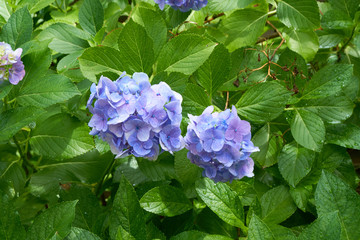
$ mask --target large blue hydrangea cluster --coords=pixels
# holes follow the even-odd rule
[[[154,0],[159,6],[161,10],[163,10],[166,3],[176,10],[178,9],[183,12],[186,12],[190,10],[191,9],[195,10],[199,10],[207,5],[207,0]]]
[[[148,76],[144,73],[134,73],[132,77],[126,76],[124,72],[116,81],[112,81],[108,78],[102,76],[99,81],[98,85],[94,84],[91,87],[91,94],[87,104],[88,108],[93,115],[89,123],[92,128],[90,134],[100,136],[100,138],[109,143],[112,151],[118,157],[123,157],[132,154],[137,157],[143,157],[151,160],[155,160],[161,151],[160,146],[162,150],[171,152],[181,150],[184,146],[184,140],[181,135],[180,125],[182,118],[181,111],[182,96],[173,90],[164,82],[151,86]]]
[[[4,80],[9,80],[10,84],[16,85],[22,80],[25,75],[25,72],[23,63],[20,58],[22,53],[22,49],[20,48],[19,48],[14,51],[12,49],[10,45],[4,42],[0,42],[0,83]]]
[[[188,157],[194,164],[204,168],[203,175],[216,181],[226,182],[235,179],[240,179],[245,176],[252,177],[253,173],[254,163],[250,156],[252,152],[259,151],[259,148],[255,147],[251,141],[250,123],[240,119],[234,106],[232,108],[232,112],[228,109],[225,111],[212,113],[214,109],[211,105],[199,116],[193,116],[189,114],[190,122],[187,129],[187,133],[185,137],[186,148],[189,150]]]

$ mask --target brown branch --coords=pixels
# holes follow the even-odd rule
[[[271,22],[267,20],[266,22],[275,30],[282,39],[281,43],[280,43],[276,49],[274,51],[270,59],[270,61],[272,60],[275,55],[275,54],[280,47],[281,47],[285,40],[282,35],[278,30]]]
[[[205,20],[204,23],[204,24],[209,23],[217,18],[218,18],[225,15],[224,13],[219,13],[221,14],[214,15],[214,16],[210,18]]]
[[[256,44],[261,43],[268,40],[279,37],[279,35],[275,30],[271,29],[267,31],[261,36],[260,36],[256,43]]]
[[[227,90],[226,95],[226,100],[225,109],[224,109],[225,111],[228,107],[229,103],[229,93]]]

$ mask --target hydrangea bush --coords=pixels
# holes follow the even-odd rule
[[[359,0],[328,1],[262,0],[50,0],[29,1],[0,0],[0,240],[85,239],[175,240],[184,239],[255,240],[360,239],[359,155],[360,145],[359,103],[360,65]]]

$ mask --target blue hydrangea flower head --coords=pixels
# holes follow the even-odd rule
[[[205,169],[203,175],[216,181],[226,182],[235,179],[240,179],[245,176],[252,177],[253,173],[254,163],[250,156],[252,152],[259,151],[259,148],[255,147],[251,141],[251,128],[249,122],[240,119],[234,106],[231,111],[228,109],[219,113],[217,112],[213,113],[214,108],[210,106],[203,111],[200,116],[193,116],[189,114],[189,118],[190,122],[187,129],[187,133],[185,137],[186,148],[189,149],[188,158],[195,164]]]
[[[182,11],[183,12],[187,12],[191,9],[195,10],[199,10],[207,5],[207,0],[154,0],[159,6],[160,9],[163,10],[165,6],[165,4],[170,5],[173,9]]]
[[[0,83],[4,80],[9,80],[10,84],[16,85],[24,78],[25,74],[24,66],[22,61],[21,60],[22,49],[20,48],[19,48],[14,51],[12,49],[10,45],[4,42],[0,42]]]
[[[156,159],[161,151],[169,151],[170,153],[181,150],[185,145],[183,137],[181,135],[180,125],[182,117],[182,109],[181,107],[182,99],[181,95],[174,91],[164,82],[151,86],[148,76],[144,73],[134,73],[132,77],[128,76],[124,73],[115,81],[105,77],[100,77],[98,84],[93,84],[90,89],[90,96],[86,106],[93,115],[88,125],[92,128],[91,135],[97,135],[105,141],[109,143],[111,151],[119,157],[123,157],[131,154],[137,157],[143,157],[152,160]]]

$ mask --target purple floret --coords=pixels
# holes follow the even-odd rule
[[[207,107],[200,116],[195,116],[189,115],[190,123],[189,122],[187,133],[184,139],[188,150],[188,158],[195,164],[205,169],[203,175],[216,181],[226,182],[235,179],[240,179],[245,176],[249,177],[253,176],[253,171],[254,165],[253,161],[250,157],[250,154],[259,150],[251,141],[250,125],[247,121],[241,120],[237,114],[236,108],[232,106],[232,111],[228,110],[218,113],[213,113],[213,107]]]
[[[21,60],[21,56],[23,49],[19,48],[14,51],[12,49],[10,45],[6,43],[2,42],[0,42],[0,81],[7,80],[11,83],[11,84],[16,85],[23,79],[25,75],[25,71],[23,63]]]
[[[183,12],[187,12],[191,9],[195,10],[199,10],[207,5],[207,0],[154,0],[154,2],[158,4],[160,9],[163,10],[165,5],[165,4],[170,5],[173,9],[182,11]]]

